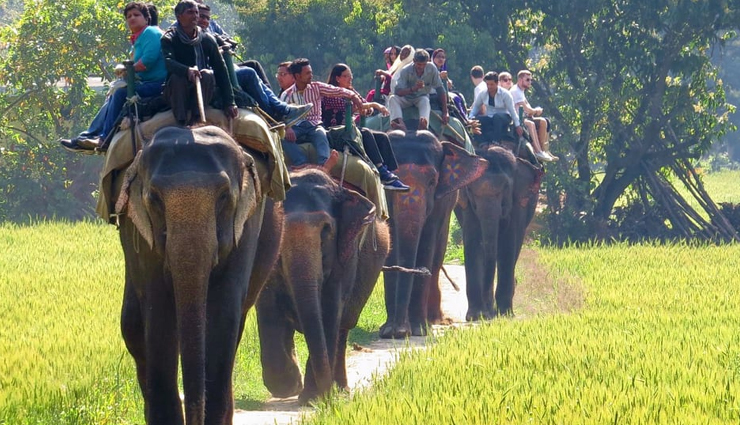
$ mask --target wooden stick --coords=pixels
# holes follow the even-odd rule
[[[195,84],[196,90],[196,94],[198,106],[200,117],[201,122],[205,124],[206,120],[204,109],[204,104],[201,84],[200,77],[196,77]]]

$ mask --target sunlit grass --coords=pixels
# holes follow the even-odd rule
[[[0,424],[143,424],[143,403],[136,380],[133,361],[125,348],[120,331],[120,313],[124,281],[124,263],[117,232],[113,226],[96,223],[67,224],[50,222],[27,226],[0,225],[0,317]],[[238,354],[234,382],[237,407],[258,406],[270,396],[262,384],[256,319],[253,310],[249,315]],[[350,341],[362,343],[374,338],[385,315],[381,282],[361,318],[357,331],[351,334]],[[296,345],[301,368],[307,357],[305,344],[300,336]]]
[[[724,424],[740,422],[740,297],[736,274],[740,264],[740,245],[715,247],[617,245],[613,246],[539,250],[539,259],[562,286],[575,281],[586,290],[586,303],[580,311],[569,314],[544,315],[525,320],[496,320],[470,330],[448,332],[429,350],[404,354],[392,373],[375,384],[372,390],[354,397],[348,404],[336,401],[323,406],[321,413],[309,423],[324,424],[366,424],[393,423],[416,424],[593,424],[616,423],[645,424]]]

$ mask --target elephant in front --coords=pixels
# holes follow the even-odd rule
[[[462,189],[455,212],[463,232],[464,251],[468,308],[465,320],[489,319],[501,315],[512,315],[515,286],[514,270],[523,244],[526,229],[535,213],[543,170],[537,162],[517,157],[507,148],[484,144],[476,152],[490,164],[483,176]],[[494,276],[497,272],[497,280],[494,305]]]
[[[256,304],[263,371],[263,382],[275,397],[288,397],[299,394],[299,401],[303,404],[326,394],[334,381],[341,390],[347,388],[345,357],[349,329],[355,328],[361,312],[372,292],[390,248],[388,225],[378,219],[374,204],[356,191],[341,187],[321,169],[308,169],[291,174],[292,187],[284,200],[285,220],[282,248],[279,261]],[[309,353],[303,385],[294,352],[294,336],[296,330],[304,334]]]
[[[439,273],[446,251],[451,213],[457,200],[458,190],[480,177],[487,167],[487,161],[450,142],[441,142],[429,131],[408,132],[393,131],[389,134],[399,166],[397,173],[402,180],[412,188],[406,193],[395,192],[388,196],[393,247],[387,261],[387,265],[397,265],[408,269],[425,268],[431,270],[431,276],[414,275],[395,271],[384,271],[385,297],[387,320],[381,327],[380,338],[401,338],[427,335],[428,323],[439,323],[443,318],[441,308],[441,295],[438,283]]]
[[[221,129],[212,125],[195,129],[168,127],[159,130],[137,155],[124,177],[116,209],[121,214],[120,238],[125,258],[125,284],[121,323],[123,337],[128,350],[135,360],[138,380],[145,403],[145,417],[148,424],[194,424],[231,424],[233,417],[232,371],[248,308],[255,303],[260,288],[277,260],[281,235],[281,206],[263,197],[254,158]],[[182,383],[184,391],[184,416],[178,388],[178,360],[182,365]]]

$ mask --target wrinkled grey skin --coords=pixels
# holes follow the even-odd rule
[[[466,294],[468,300],[467,321],[487,319],[502,315],[512,315],[515,284],[514,272],[524,239],[526,229],[533,217],[536,208],[542,172],[542,167],[516,157],[508,150],[502,147],[488,145],[475,152],[489,162],[489,167],[481,177],[461,190],[455,213],[463,231],[466,278]],[[494,275],[498,277],[494,296]]]
[[[279,263],[261,294],[257,304],[264,383],[275,397],[287,397],[299,394],[299,401],[304,404],[326,394],[334,381],[339,388],[347,388],[345,357],[348,331],[356,326],[360,314],[372,292],[390,247],[390,239],[387,225],[376,218],[375,207],[367,198],[352,190],[342,189],[320,169],[309,169],[291,175],[292,187],[284,201],[285,223],[282,248]],[[306,366],[305,386],[301,381],[301,376],[294,353],[294,331],[304,333],[310,354]]]
[[[158,131],[151,142],[140,151],[125,175],[116,211],[125,213],[120,229],[120,237],[126,261],[126,279],[122,312],[122,332],[127,348],[135,360],[138,380],[145,400],[145,416],[148,424],[203,424],[231,424],[233,415],[232,372],[236,350],[242,333],[245,315],[274,263],[279,249],[280,229],[279,206],[263,200],[253,158],[219,127],[208,126],[195,129],[168,127]],[[178,359],[182,365],[184,397],[184,416],[177,383]],[[257,253],[258,238],[264,244]]]

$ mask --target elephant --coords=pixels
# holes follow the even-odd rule
[[[468,307],[465,318],[469,321],[513,315],[513,299],[515,287],[514,269],[522,247],[526,229],[534,216],[543,170],[538,162],[516,157],[508,148],[484,144],[476,152],[491,164],[481,177],[461,190],[455,213],[463,232],[463,237]],[[493,288],[496,271],[498,280],[495,291],[495,306]]]
[[[123,214],[119,231],[125,259],[125,284],[121,323],[125,345],[135,361],[138,381],[145,401],[145,417],[148,424],[193,424],[232,424],[234,406],[232,384],[233,365],[248,309],[255,303],[260,289],[278,258],[282,229],[281,204],[262,197],[261,184],[253,156],[218,126],[194,128],[165,127],[157,131],[150,142],[139,151],[124,176],[115,211]],[[178,359],[182,365],[182,383],[184,391],[184,417],[178,387]]]
[[[414,275],[395,271],[384,271],[385,297],[387,320],[380,328],[380,338],[401,338],[427,335],[428,323],[438,323],[443,320],[440,289],[437,282],[446,250],[451,213],[457,200],[458,190],[480,177],[488,166],[487,161],[450,142],[441,142],[429,131],[408,132],[394,131],[389,134],[399,165],[397,173],[402,180],[411,187],[410,192],[389,194],[388,199],[393,246],[386,265],[396,265],[409,269],[425,267],[431,271],[431,276]]]
[[[349,330],[355,327],[361,312],[372,292],[390,248],[389,227],[376,216],[374,204],[356,191],[340,187],[334,180],[321,170],[312,168],[291,173],[292,187],[284,200],[285,220],[283,244],[278,263],[256,304],[263,371],[263,382],[274,396],[282,398],[299,394],[299,402],[305,404],[326,394],[335,382],[340,389],[347,389],[345,354]],[[301,383],[301,376],[294,353],[294,331],[304,333],[309,355],[306,366],[305,385]]]

